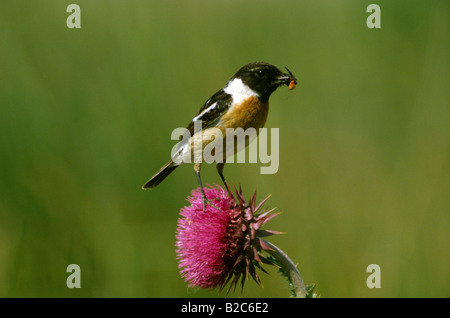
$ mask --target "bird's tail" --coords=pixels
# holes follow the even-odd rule
[[[171,160],[163,166],[153,177],[142,186],[142,189],[151,189],[155,187],[160,183],[172,172],[179,166],[175,165],[173,161]]]

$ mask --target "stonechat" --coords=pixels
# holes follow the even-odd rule
[[[265,62],[253,62],[244,66],[228,81],[226,85],[205,102],[197,114],[190,122],[186,129],[185,136],[178,145],[178,150],[173,154],[171,159],[147,182],[143,185],[142,189],[153,189],[181,164],[187,162],[194,162],[194,169],[201,192],[204,206],[208,204],[214,206],[205,196],[200,175],[201,164],[205,161],[201,153],[215,138],[217,131],[221,132],[222,143],[226,143],[226,135],[230,128],[235,129],[240,128],[244,129],[254,128],[257,134],[266,122],[269,108],[269,97],[280,85],[287,85],[290,90],[294,89],[297,83],[295,76],[286,68],[288,73],[284,73],[277,67]],[[228,152],[222,151],[219,156],[222,159],[217,161],[217,170],[227,189],[228,187],[223,172],[226,159],[229,155],[234,155],[240,147],[233,146],[234,151]],[[197,124],[201,122],[201,128],[196,130]]]

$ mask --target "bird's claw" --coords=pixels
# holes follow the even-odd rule
[[[221,211],[221,209],[212,203],[211,200],[207,199],[206,196],[202,196],[203,208],[203,212],[206,212],[206,206],[207,204],[212,207],[218,210],[219,211]]]

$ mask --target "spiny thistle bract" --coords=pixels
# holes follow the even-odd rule
[[[275,265],[271,259],[263,256],[262,252],[272,250],[261,238],[280,233],[275,231],[264,230],[260,228],[279,213],[272,213],[274,209],[264,211],[260,208],[267,200],[269,196],[256,205],[256,191],[247,204],[241,189],[235,189],[236,196],[219,186],[204,189],[207,199],[219,209],[209,205],[204,210],[200,189],[193,190],[191,196],[186,199],[191,205],[181,208],[176,237],[176,250],[181,275],[188,282],[190,287],[217,288],[221,291],[230,282],[228,292],[240,282],[242,291],[246,280],[250,276],[261,286],[261,281],[256,271],[256,267],[266,272],[262,267],[262,263]]]

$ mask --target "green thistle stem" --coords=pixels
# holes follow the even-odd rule
[[[267,254],[268,253],[278,261],[280,266],[283,270],[283,273],[287,275],[288,280],[292,283],[295,293],[295,297],[300,298],[306,298],[308,294],[306,287],[302,278],[296,266],[288,256],[288,255],[276,246],[268,241],[264,240],[264,242],[273,250],[266,250]]]

